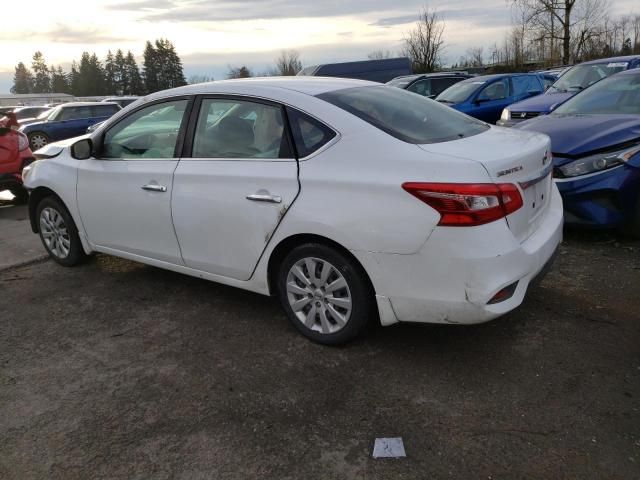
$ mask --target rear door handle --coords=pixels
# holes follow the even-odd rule
[[[167,187],[162,185],[154,184],[146,184],[141,187],[143,190],[159,192],[165,192],[167,191]]]
[[[253,201],[265,202],[270,203],[279,203],[283,202],[281,196],[274,195],[268,194],[253,194],[246,196],[247,199]]]

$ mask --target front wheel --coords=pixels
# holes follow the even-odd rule
[[[35,132],[28,134],[29,145],[31,150],[35,151],[46,146],[50,142],[49,137],[45,134],[41,132]]]
[[[336,345],[348,342],[362,333],[368,323],[372,310],[372,292],[361,267],[341,252],[322,244],[306,244],[294,248],[281,263],[278,275],[278,293],[280,301],[290,321],[305,336],[318,343],[329,345]]]
[[[86,256],[81,243],[76,226],[70,214],[63,204],[56,197],[50,196],[41,200],[37,207],[37,216],[39,224],[39,233],[44,246],[51,258],[61,265],[71,267],[81,262]]]

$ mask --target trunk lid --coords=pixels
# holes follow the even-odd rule
[[[492,126],[487,132],[463,139],[442,143],[419,145],[423,150],[434,153],[468,159],[481,163],[494,183],[509,183],[517,185],[523,200],[523,206],[519,209],[506,217],[510,229],[519,242],[523,242],[533,234],[544,220],[551,197],[552,187],[552,163],[550,153],[550,141],[547,136],[531,132],[524,132]]]

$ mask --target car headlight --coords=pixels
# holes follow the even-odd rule
[[[629,160],[634,155],[640,152],[640,144],[629,148],[615,152],[601,153],[576,160],[560,167],[559,168],[564,177],[573,177],[606,170],[620,165]]]
[[[510,120],[511,116],[510,115],[510,111],[508,108],[504,108],[501,115],[501,120],[506,121]]]

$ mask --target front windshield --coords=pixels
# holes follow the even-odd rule
[[[568,100],[554,111],[552,115],[607,114],[640,114],[640,74],[625,74],[608,78]]]
[[[52,112],[52,109],[47,109],[41,113],[36,117],[38,120],[42,120],[47,119]]]
[[[397,78],[387,82],[387,86],[388,85],[400,88],[404,88],[413,80],[411,79],[401,78]]]
[[[611,62],[609,63],[587,65],[578,65],[571,68],[564,74],[550,87],[549,92],[553,93],[558,92],[562,93],[567,92],[574,92],[582,90],[602,79],[619,72],[627,69],[628,62]]]
[[[459,103],[463,102],[467,99],[479,88],[487,82],[482,81],[473,80],[471,81],[463,81],[455,84],[438,95],[435,99],[436,101],[450,103]]]
[[[52,121],[53,121],[60,117],[62,112],[62,107],[60,106],[55,108],[54,108],[45,112],[36,118],[43,120]]]
[[[387,86],[371,86],[350,88],[324,93],[317,97],[333,104],[392,136],[408,143],[423,144],[445,142],[475,135],[486,131],[489,127],[484,123],[431,100],[407,91]]]

